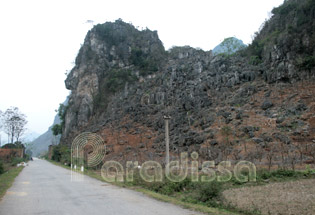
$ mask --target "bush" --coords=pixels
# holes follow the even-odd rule
[[[69,147],[66,145],[58,145],[54,147],[52,154],[52,160],[63,163],[71,163],[71,152],[70,147]]]
[[[98,24],[94,27],[96,32],[100,39],[101,39],[107,42],[109,46],[116,46],[125,41],[127,37],[125,34],[120,33],[119,29],[118,31],[116,25],[118,23],[122,25],[128,26],[130,30],[131,26],[129,24],[125,23],[121,20],[117,20],[115,21],[117,22],[113,23],[108,22],[104,24]]]
[[[153,57],[149,56],[150,55],[145,53],[140,49],[134,48],[133,50],[132,48],[130,59],[131,63],[138,67],[140,70],[140,75],[148,75],[154,72],[158,71],[158,65],[156,61],[156,60],[153,59]]]
[[[16,166],[18,164],[25,161],[23,158],[20,158],[16,157],[12,159],[11,164],[12,166]]]
[[[212,181],[214,182],[201,182],[196,184],[197,195],[197,199],[200,201],[205,203],[210,206],[216,206],[216,201],[220,198],[222,189],[222,184],[216,181]]]
[[[135,75],[134,76],[130,70],[121,69],[119,70],[111,70],[108,74],[106,81],[106,86],[108,91],[114,93],[120,90],[124,87],[127,82],[131,82],[131,83],[138,79],[137,78]]]
[[[65,119],[66,113],[68,109],[68,106],[63,104],[60,104],[58,110],[58,115],[61,121],[61,126],[63,127],[65,124]]]
[[[278,7],[273,9],[272,12],[274,14],[279,14],[283,16],[287,15],[288,14],[292,11],[296,9],[298,5],[297,3],[289,2],[285,2],[284,4]]]
[[[305,173],[292,170],[288,170],[280,169],[279,170],[271,171],[272,172],[265,170],[261,170],[258,172],[257,173],[257,179],[260,180],[278,179],[297,178],[295,177],[303,176],[303,174]]]
[[[62,134],[62,125],[58,124],[56,124],[52,127],[51,131],[52,129],[53,135],[58,136],[56,135]]]
[[[3,164],[0,160],[0,174],[3,174],[4,173],[4,169]]]
[[[177,192],[180,192],[190,187],[191,182],[190,180],[186,178],[186,179],[180,182],[172,182],[168,180],[165,180],[165,182],[163,186],[161,187],[160,192],[161,193],[166,195],[170,195]]]
[[[300,62],[298,62],[298,67],[301,69],[310,70],[315,67],[315,56],[308,56],[304,57],[301,61],[300,59]]]
[[[275,177],[276,178],[285,178],[296,177],[298,174],[299,173],[293,170],[285,170],[281,169],[276,171],[271,172],[271,176]]]
[[[251,56],[250,59],[249,63],[252,65],[258,65],[262,63],[262,60],[257,56]]]
[[[166,195],[172,195],[176,193],[180,193],[184,192],[184,196],[182,200],[187,202],[194,203],[201,202],[206,204],[210,206],[215,206],[221,195],[222,188],[222,184],[216,181],[210,182],[192,182],[188,177],[186,179],[180,182],[172,182],[165,178],[163,182],[153,183],[144,183],[142,186],[152,191]]]

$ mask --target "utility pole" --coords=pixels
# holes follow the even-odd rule
[[[164,116],[165,124],[165,134],[166,150],[166,166],[169,162],[169,120],[172,118],[169,116]]]

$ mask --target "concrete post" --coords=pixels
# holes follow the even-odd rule
[[[165,134],[166,150],[166,166],[169,162],[169,120],[172,118],[169,116],[164,116],[165,124]]]

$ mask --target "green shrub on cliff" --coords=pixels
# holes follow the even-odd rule
[[[109,72],[106,79],[106,86],[108,91],[113,93],[118,91],[122,89],[125,85],[127,82],[131,83],[138,79],[137,78],[135,75],[134,76],[130,70],[120,69],[118,70],[114,69]]]
[[[52,128],[53,135],[58,136],[56,135],[62,134],[62,126],[59,124],[55,124]]]
[[[131,52],[130,61],[136,66],[140,69],[140,75],[147,75],[152,73],[158,71],[158,65],[156,61],[150,56],[142,51],[142,50],[138,48],[134,48]]]

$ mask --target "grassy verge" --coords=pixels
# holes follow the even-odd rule
[[[21,167],[13,168],[12,168],[8,171],[0,175],[0,200],[3,197],[7,190],[11,187],[13,183],[15,178],[17,177],[24,167],[22,165]]]

